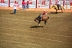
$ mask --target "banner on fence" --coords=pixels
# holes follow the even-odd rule
[[[72,0],[70,0],[70,6],[72,6]]]
[[[24,1],[26,2],[29,1],[29,8],[37,8],[35,7],[40,8],[50,8],[52,5],[57,4],[58,0],[25,0]],[[72,0],[59,0],[61,5],[63,5],[65,9],[70,9],[70,6],[72,6]],[[21,5],[18,7],[22,7],[22,2],[23,0],[16,0],[10,0],[10,7],[13,7],[14,2],[16,1],[19,2],[17,3]],[[1,3],[1,0],[0,1],[0,6],[7,6],[8,8],[9,4],[9,0],[4,0],[4,3]]]
[[[49,1],[51,0],[37,0],[37,8],[49,8]]]
[[[67,0],[65,1],[65,5],[64,8],[66,9],[70,9],[70,2],[71,1]]]
[[[36,8],[36,0],[25,0],[26,2],[29,1],[29,8]]]

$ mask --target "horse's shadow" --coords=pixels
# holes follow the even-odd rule
[[[32,26],[29,28],[43,28],[45,26]]]
[[[50,14],[58,14],[55,12],[50,12]]]
[[[50,14],[56,14],[61,13],[63,12],[50,12]]]
[[[15,13],[11,13],[9,14],[13,14]]]

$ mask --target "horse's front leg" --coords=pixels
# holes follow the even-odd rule
[[[59,10],[56,9],[56,15],[58,12],[57,11]]]
[[[40,26],[40,22],[41,22],[39,19],[38,25]]]

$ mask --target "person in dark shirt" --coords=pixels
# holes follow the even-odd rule
[[[25,9],[26,7],[26,2],[24,0],[22,3],[22,8]]]
[[[29,7],[29,1],[27,1],[27,10]]]

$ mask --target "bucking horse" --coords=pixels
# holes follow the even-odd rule
[[[40,22],[43,21],[44,21],[45,26],[47,22],[47,21],[49,18],[49,17],[44,15],[43,17],[42,15],[42,20],[40,19],[41,17],[39,16],[34,19],[34,21],[38,23],[40,27]]]
[[[53,7],[56,11],[57,14],[59,9],[60,11],[61,9],[62,14],[65,10],[63,5],[62,7],[61,5],[59,6],[55,4],[55,5],[52,6],[52,9]]]

